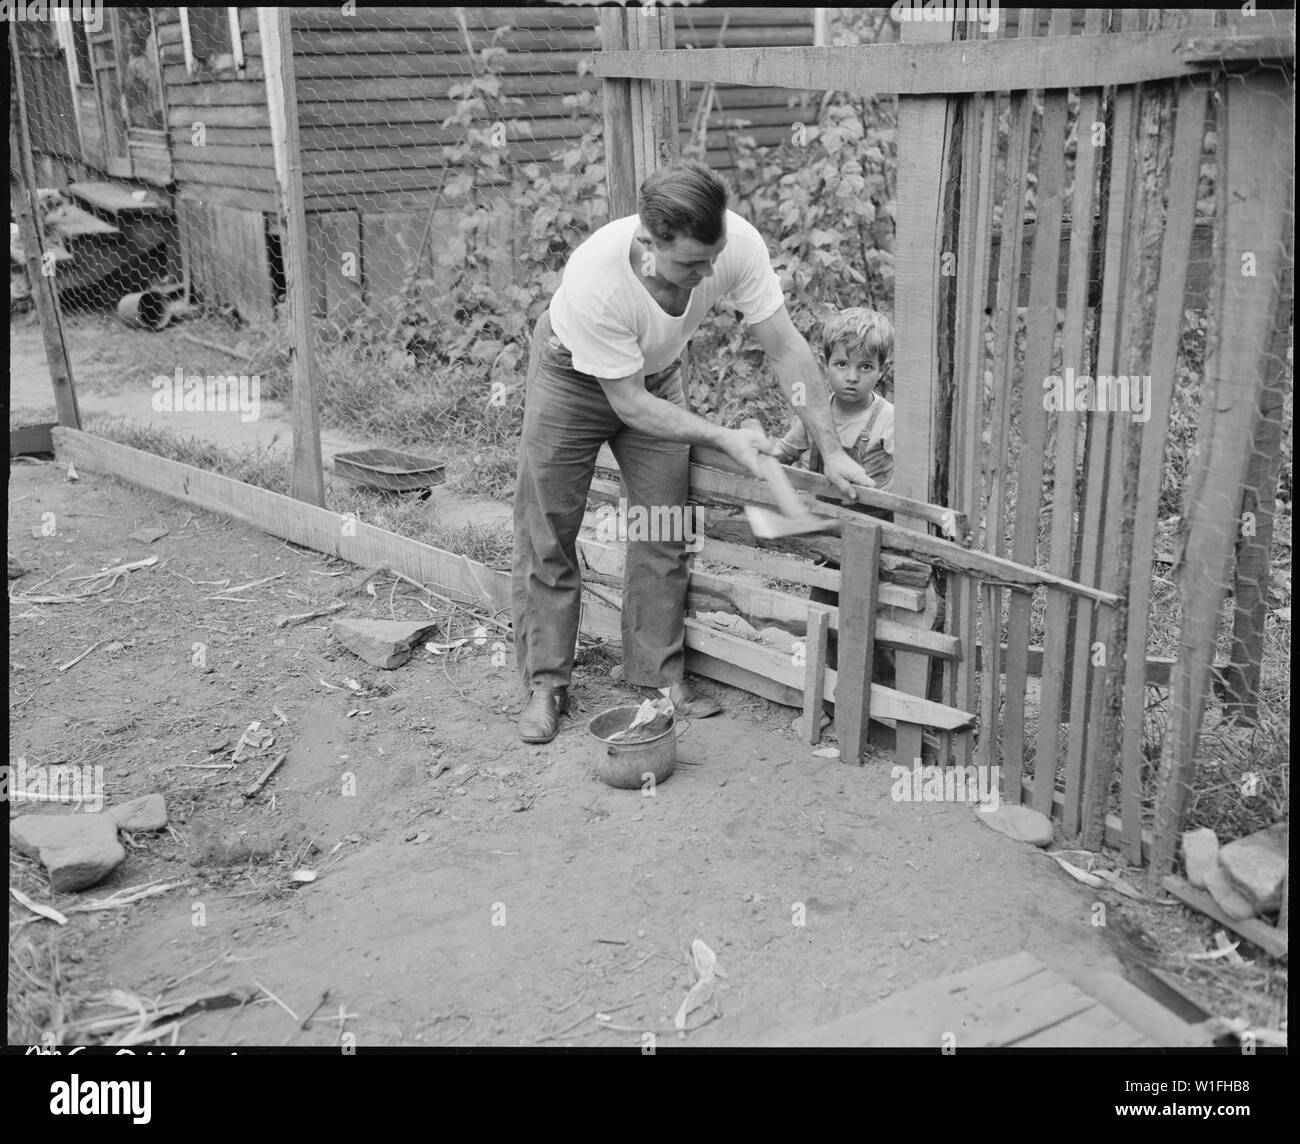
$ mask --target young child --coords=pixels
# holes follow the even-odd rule
[[[893,347],[893,326],[885,315],[866,308],[850,308],[829,316],[822,324],[823,364],[831,396],[831,413],[841,444],[882,491],[889,491],[892,483],[894,456],[894,406],[875,391],[891,360]],[[789,431],[779,443],[781,461],[787,464],[807,454],[807,467],[813,472],[821,472],[821,454],[809,441],[803,422],[796,417]],[[880,683],[893,683],[893,659],[885,649],[877,648],[872,676]],[[813,586],[810,590],[810,601],[838,606],[838,593]],[[853,505],[858,511],[892,521],[892,513],[864,505]],[[833,668],[837,662],[836,641],[832,632],[826,662]]]
[[[831,411],[839,439],[850,456],[862,466],[877,487],[887,492],[892,484],[894,444],[894,406],[875,391],[892,357],[893,329],[888,317],[867,308],[850,308],[825,318],[822,328],[824,370],[831,395]],[[779,445],[783,464],[807,454],[807,467],[813,472],[821,472],[822,456],[811,444],[802,421],[797,416]]]

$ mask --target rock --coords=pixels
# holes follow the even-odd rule
[[[977,817],[988,826],[1014,839],[1044,847],[1052,843],[1054,835],[1051,819],[1029,807],[1006,804],[1000,804],[995,807],[981,807],[976,812]]]
[[[1206,827],[1183,832],[1182,841],[1185,871],[1188,882],[1195,887],[1204,888],[1206,884],[1206,877],[1217,864],[1219,851],[1217,836],[1213,830]]]
[[[1285,853],[1276,848],[1275,837],[1265,831],[1225,845],[1218,853],[1219,864],[1230,880],[1233,886],[1251,905],[1256,913],[1271,914],[1280,911],[1283,882],[1287,871],[1287,858]]]
[[[1222,910],[1233,920],[1245,920],[1255,916],[1255,911],[1252,905],[1234,886],[1230,878],[1220,865],[1216,864],[1206,877],[1205,887]]]
[[[11,821],[11,843],[19,852],[38,859],[49,874],[52,889],[58,893],[83,889],[102,881],[125,857],[127,853],[117,838],[117,823],[106,813],[73,813],[60,815],[23,815]]]
[[[391,670],[401,666],[409,660],[414,647],[424,635],[436,628],[436,624],[423,621],[400,621],[342,618],[333,620],[332,629],[335,639],[368,663],[379,668]]]
[[[130,832],[163,830],[168,822],[164,796],[156,793],[137,798],[121,805],[108,808],[105,813],[114,819],[119,829]]]

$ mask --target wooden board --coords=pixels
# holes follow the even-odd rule
[[[998,284],[993,316],[992,384],[993,398],[988,430],[989,446],[986,454],[988,498],[983,550],[999,559],[1005,548],[1005,484],[1012,457],[1008,448],[1011,404],[1015,396],[1015,335],[1017,330],[1019,261],[1023,252],[1020,243],[1009,243],[1002,246],[998,266]],[[997,585],[981,586],[986,683],[981,692],[981,732],[978,746],[979,766],[1001,766],[1000,739],[1002,705],[1000,655],[1003,642],[1003,593]],[[1009,98],[1009,122],[1001,221],[1006,234],[1019,234],[1023,219],[1033,115],[1030,93],[1016,91]],[[1032,18],[1024,24],[1033,27]]]
[[[1285,930],[1272,926],[1256,918],[1241,920],[1234,919],[1222,911],[1209,893],[1193,886],[1180,876],[1171,874],[1162,878],[1161,885],[1181,901],[1223,925],[1261,948],[1272,957],[1285,961],[1288,955],[1288,936]]]
[[[1160,365],[1177,361],[1184,315],[1184,284],[1196,202],[1207,94],[1203,81],[1188,80],[1179,87],[1158,288],[1148,360],[1134,372],[1150,376],[1148,420],[1141,426],[1137,448],[1136,504],[1132,524],[1132,563],[1127,586],[1125,673],[1122,697],[1120,756],[1122,764],[1121,815],[1128,824],[1141,823],[1145,685],[1144,672],[1130,666],[1144,663],[1147,651],[1154,552],[1160,502],[1164,451],[1174,388],[1174,370]],[[1135,830],[1128,831],[1124,858],[1134,863],[1138,845]]]
[[[223,516],[240,521],[300,545],[368,568],[382,562],[459,601],[486,604],[498,613],[510,610],[510,576],[465,558],[290,497],[72,430],[54,431],[56,454],[91,472],[105,473]]]
[[[1052,374],[1064,184],[1068,93],[1056,89],[1045,94],[1039,136],[1036,193],[1036,232],[1032,264],[1030,302],[1025,314],[1026,336],[1021,396],[1012,558],[1023,564],[1038,563],[1038,532],[1048,425],[1041,380]],[[1003,768],[1008,790],[1018,791],[1025,753],[1026,661],[1033,598],[1017,593],[1010,600],[1007,628],[1008,650],[1004,718]],[[1049,31],[1054,38],[1067,35],[1071,18],[1069,9],[1053,9]],[[1044,782],[1054,783],[1055,774],[1044,771]]]
[[[959,1056],[964,1049],[1022,1046],[1043,1047],[1115,1048],[1156,1047],[1156,1043],[1097,1000],[1024,951],[1009,957],[920,984],[878,1003],[796,1037],[777,1036],[764,1043],[769,1046],[882,1047],[949,1049]]]
[[[1221,161],[1230,175],[1218,194],[1224,238],[1220,271],[1223,295],[1219,343],[1207,364],[1205,410],[1198,464],[1188,481],[1177,571],[1184,626],[1171,698],[1172,718],[1162,746],[1160,779],[1155,805],[1157,844],[1152,870],[1159,875],[1171,870],[1192,782],[1196,746],[1226,586],[1222,576],[1237,536],[1241,491],[1263,379],[1260,360],[1268,351],[1281,276],[1290,270],[1282,265],[1294,189],[1292,165],[1294,147],[1293,118],[1283,112],[1292,99],[1292,82],[1281,73],[1226,81],[1226,110],[1219,108]],[[1254,254],[1254,277],[1242,274],[1244,253]]]
[[[1033,808],[1045,814],[1056,785],[1062,715],[1068,719],[1068,671],[1072,661],[1069,624],[1072,601],[1068,594],[1048,591],[1044,643],[1047,650],[1040,693],[1038,738],[1035,753],[1035,772],[1052,776],[1034,787]],[[1049,571],[1068,577],[1074,572],[1075,492],[1083,416],[1070,410],[1055,414],[1057,436],[1052,479],[1052,514],[1049,535]],[[1061,363],[1084,362],[1084,331],[1093,255],[1092,226],[1081,226],[1070,237],[1068,256],[1068,285],[1062,341]],[[1079,145],[1076,150],[1071,218],[1090,219],[1094,216],[1098,147]],[[1081,92],[1077,123],[1089,126],[1099,120],[1100,96],[1095,89]],[[1099,34],[1101,22],[1100,10],[1088,10],[1084,34]],[[1077,774],[1070,789],[1077,808],[1080,782]]]
[[[193,287],[209,305],[233,305],[246,321],[268,320],[273,317],[273,297],[265,219],[262,213],[214,202],[200,203],[183,199],[177,205],[182,256]]]
[[[788,628],[795,636],[805,634],[808,603],[806,599],[745,582],[739,579],[701,571],[691,568],[688,607],[709,611],[735,611],[756,627],[772,625]],[[958,658],[961,648],[954,638],[897,620],[887,597],[880,604],[876,622],[878,642],[892,647],[923,648],[928,653],[944,658]],[[626,552],[621,544],[602,542],[581,535],[578,539],[578,554],[585,575],[593,575],[603,582],[621,583]],[[838,632],[840,624],[838,607],[826,605],[831,629]],[[912,615],[920,617],[924,612],[916,611]]]
[[[599,52],[593,64],[596,76],[655,78],[875,94],[922,95],[1131,85],[1151,80],[1198,74],[1220,66],[1221,57],[1206,59],[1204,49],[1184,33],[1167,31],[1098,38],[1062,37],[1060,43],[1026,38],[934,44],[881,44],[858,47],[757,48],[703,49],[690,52]],[[1294,46],[1282,35],[1242,36],[1241,54],[1265,67],[1268,61],[1293,58]]]
[[[860,521],[845,525],[843,539],[842,587],[839,598],[840,626],[837,654],[838,688],[835,712],[836,731],[842,760],[854,763],[859,761],[865,744],[868,718],[872,702],[870,697],[879,577],[879,562],[881,539],[879,522],[864,516]]]

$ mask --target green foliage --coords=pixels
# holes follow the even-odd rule
[[[767,242],[795,326],[813,341],[826,310],[865,305],[893,315],[896,114],[890,102],[829,93],[823,100],[815,122],[793,124],[791,140],[775,148],[761,149],[752,137],[737,133],[728,137],[736,167],[734,208],[755,225]],[[692,406],[728,425],[757,414],[770,429],[789,421],[785,400],[765,370],[762,351],[734,315],[719,314],[704,324],[693,343]]]

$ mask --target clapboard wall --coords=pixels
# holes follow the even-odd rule
[[[317,311],[351,319],[368,303],[388,311],[428,236],[424,232],[432,206],[454,241],[455,211],[440,200],[447,173],[446,149],[464,137],[459,124],[446,125],[462,85],[483,69],[483,49],[504,48],[496,63],[503,102],[485,104],[481,124],[505,121],[512,158],[542,161],[582,130],[564,99],[586,90],[599,97],[601,87],[586,65],[600,45],[599,12],[593,7],[465,8],[463,24],[453,8],[361,7],[351,16],[334,6],[294,8],[291,20],[304,191]],[[239,68],[229,59],[187,71],[178,8],[159,8],[156,17],[184,259],[193,284],[210,300],[235,306],[245,316],[269,316],[277,194],[256,8],[238,9],[244,62]],[[805,45],[814,42],[811,8],[677,10],[677,42],[683,50],[718,46]],[[724,120],[740,118],[761,144],[788,139],[790,124],[809,113],[788,105],[793,92],[720,86],[713,91],[706,157],[724,172],[732,165]],[[683,91],[683,143],[705,89]],[[360,279],[339,269],[342,254],[360,253]],[[255,258],[265,273],[231,265]],[[504,218],[499,232],[508,247],[512,226]],[[441,250],[449,245],[440,235],[431,245]]]

